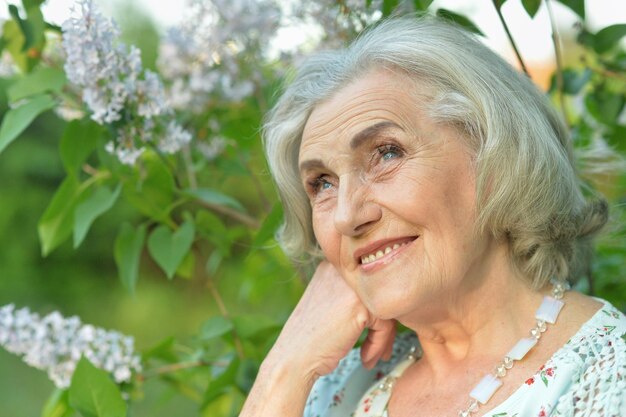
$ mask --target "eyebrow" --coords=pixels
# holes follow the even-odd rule
[[[365,143],[378,136],[384,131],[391,128],[396,128],[404,131],[400,125],[390,121],[382,121],[366,128],[355,134],[350,141],[350,148],[354,150],[364,145]],[[299,166],[300,174],[308,170],[323,169],[327,166],[319,159],[310,159],[302,162]]]
[[[301,174],[302,173],[308,170],[323,169],[325,168],[325,164],[319,159],[311,159],[303,161],[299,166],[299,170]]]

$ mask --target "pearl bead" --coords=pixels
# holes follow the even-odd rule
[[[530,335],[536,339],[539,339],[541,337],[541,333],[539,329],[535,327],[536,328],[531,329],[530,331]]]
[[[503,363],[506,369],[510,369],[512,368],[514,363],[513,359],[508,356],[505,356]]]
[[[541,333],[545,332],[547,329],[546,321],[538,319],[540,320],[537,320],[537,327]]]
[[[468,409],[468,410],[470,413],[474,413],[474,412],[478,411],[479,405],[480,404],[476,401],[473,401],[470,405]]]

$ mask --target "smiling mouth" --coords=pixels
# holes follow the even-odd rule
[[[362,265],[366,265],[374,262],[393,253],[398,250],[404,246],[413,242],[418,236],[398,242],[392,243],[391,242],[385,246],[383,246],[369,254],[365,254],[360,257],[359,262]]]

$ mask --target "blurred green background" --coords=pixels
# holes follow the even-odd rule
[[[117,230],[122,221],[132,220],[133,209],[120,204],[94,223],[84,244],[74,251],[71,242],[67,242],[46,257],[42,257],[37,232],[37,223],[65,174],[58,153],[58,146],[65,124],[50,111],[38,118],[21,137],[0,155],[0,306],[12,303],[43,315],[56,310],[67,317],[77,315],[82,322],[134,336],[136,349],[142,352],[172,335],[183,343],[198,333],[203,321],[220,313],[203,280],[178,278],[169,282],[147,253],[143,254],[139,281],[133,297],[121,285],[113,257],[113,245]],[[289,312],[282,306],[291,304],[302,290],[302,283],[275,246],[252,250],[248,247],[236,248],[247,261],[234,264],[225,261],[216,277],[218,288],[231,314],[260,313],[283,321]],[[45,373],[27,366],[17,357],[0,348],[0,417],[28,417],[41,415],[42,406],[55,388]],[[137,45],[142,51],[142,59],[146,68],[155,68],[159,35],[155,25],[135,3],[117,2],[112,15],[121,27],[123,42]],[[168,384],[155,378],[146,380],[143,386],[146,400],[134,402],[131,416],[175,416],[198,415],[198,403],[182,396]],[[267,192],[272,196],[273,190],[260,152],[255,152],[250,164],[262,180]],[[0,80],[0,114],[7,110],[6,81]],[[228,180],[234,189],[244,186],[242,193],[253,193],[246,181],[239,183],[236,175]],[[257,151],[261,149],[258,142],[249,146]],[[265,262],[267,253],[271,253],[272,262]],[[283,259],[277,271],[276,259]]]

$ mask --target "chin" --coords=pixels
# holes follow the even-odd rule
[[[375,318],[385,320],[389,320],[396,319],[402,315],[403,311],[399,307],[397,302],[394,303],[392,297],[389,297],[384,300],[375,300],[369,299],[366,301],[364,303],[368,310]]]

